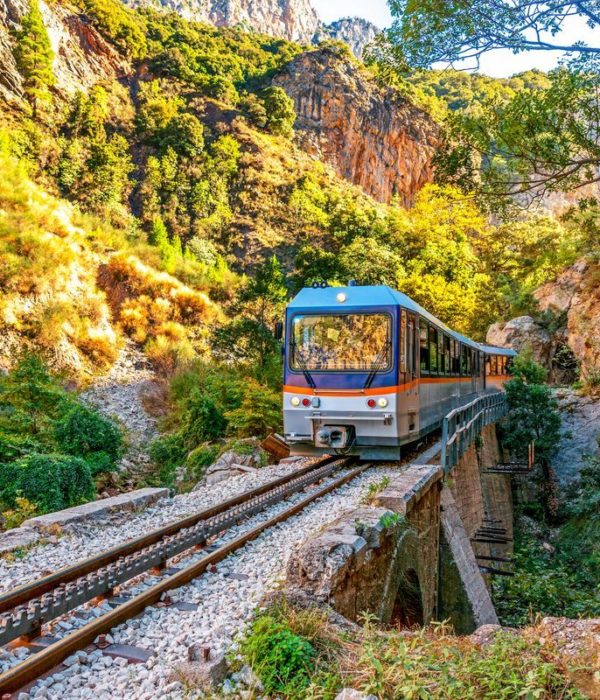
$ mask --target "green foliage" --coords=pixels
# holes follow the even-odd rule
[[[101,31],[119,47],[127,55],[133,58],[142,58],[146,54],[147,46],[145,35],[145,27],[140,15],[131,11],[116,0],[76,0],[80,6],[94,21]]]
[[[4,468],[0,477],[0,500],[10,506],[15,506],[17,497],[21,497],[36,505],[42,513],[64,509],[93,499],[96,491],[88,463],[79,458],[66,455],[40,454],[33,453]]]
[[[24,86],[25,92],[33,108],[33,114],[35,118],[40,105],[48,103],[50,97],[49,90],[55,83],[55,78],[52,68],[54,57],[49,37],[45,27],[37,0],[30,0],[29,9],[21,18],[21,27],[14,33],[15,39],[14,56],[18,68],[24,79]]]
[[[560,437],[560,427],[561,423],[557,405],[550,388],[542,383],[546,380],[547,373],[545,369],[533,361],[531,351],[526,351],[515,359],[512,379],[505,384],[505,389],[509,407],[509,414],[503,426],[503,444],[517,457],[526,458],[529,443],[535,442],[536,460],[548,462],[557,448]]]
[[[382,478],[376,481],[369,484],[364,494],[361,498],[361,503],[367,504],[371,503],[376,495],[383,490],[389,485],[390,481],[390,476],[383,476]]]
[[[38,510],[37,506],[26,499],[21,497],[15,497],[15,507],[2,513],[2,519],[3,527],[8,530],[19,526],[25,521],[38,515]]]
[[[283,694],[285,698],[306,698],[306,690],[309,686],[315,665],[316,651],[308,641],[293,633],[287,626],[267,614],[256,620],[249,635],[245,638],[241,646],[241,651],[251,664],[263,684],[265,692],[269,695]]]
[[[150,457],[155,465],[158,467],[158,476],[157,483],[164,486],[172,486],[174,481],[175,473],[177,469],[185,464],[188,451],[183,443],[181,435],[176,433],[165,435],[155,439],[150,445],[149,451]]]
[[[537,614],[567,618],[594,617],[600,615],[600,587],[594,573],[600,561],[600,553],[596,545],[596,561],[587,560],[582,551],[582,543],[578,537],[573,538],[562,535],[558,539],[545,529],[533,534],[539,526],[521,519],[517,533],[514,555],[514,577],[494,577],[493,586],[494,603],[502,624],[510,626],[523,626],[531,623]]]
[[[289,98],[282,88],[272,86],[263,90],[262,97],[266,114],[266,126],[271,133],[290,138],[293,132],[293,127],[296,117],[293,100]]]
[[[0,377],[0,503],[13,509],[19,497],[25,498],[42,513],[67,507],[93,498],[95,491],[92,477],[102,472],[113,470],[121,453],[122,437],[118,427],[95,411],[80,403],[62,387],[57,378],[51,375],[38,355],[25,354],[9,373]]]
[[[211,396],[197,389],[191,393],[185,403],[185,411],[182,417],[184,428],[182,432],[182,437],[186,445],[193,446],[206,441],[216,440],[224,435],[227,424],[226,416]]]
[[[93,477],[100,473],[114,470],[122,453],[122,437],[120,429],[111,421],[100,415],[97,411],[79,404],[74,406],[55,424],[55,439],[61,453],[79,457],[86,461],[90,467]]]
[[[214,335],[213,345],[217,354],[226,360],[248,361],[257,364],[263,374],[267,372],[270,364],[274,361],[280,350],[279,342],[274,337],[274,324],[282,318],[287,295],[284,272],[277,258],[273,256],[258,266],[253,277],[247,280],[247,284],[242,288],[228,310],[233,320],[217,330]]]
[[[323,613],[310,608],[297,610],[284,601],[279,601],[267,608],[255,621],[250,633],[241,645],[241,652],[263,682],[266,694],[294,698],[325,698],[333,700],[342,687],[353,687],[363,693],[393,700],[417,700],[423,698],[450,700],[493,700],[518,698],[545,698],[549,700],[583,700],[583,696],[571,684],[559,654],[551,645],[538,643],[535,633],[521,637],[509,631],[501,631],[483,648],[466,638],[456,637],[442,624],[410,634],[405,630],[377,629],[368,615],[361,633],[351,634],[334,627]]]
[[[51,376],[41,358],[34,354],[26,354],[21,358],[12,371],[0,377],[0,429],[7,437],[12,436],[20,440],[24,436],[28,436],[41,444],[48,443],[51,439],[51,431],[53,423],[64,409],[69,400],[66,393],[57,380]]]
[[[251,437],[256,436],[265,437],[270,433],[279,430],[281,425],[281,395],[279,391],[275,391],[252,378],[248,378],[243,388],[240,406],[225,413],[228,423],[228,433],[241,437]]]

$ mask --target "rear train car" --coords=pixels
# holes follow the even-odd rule
[[[487,391],[498,391],[506,379],[514,351],[481,345],[451,330],[407,296],[386,286],[350,286],[341,288],[317,287],[303,289],[287,307],[285,324],[283,409],[285,438],[293,455],[348,454],[376,460],[399,459],[401,447],[435,430],[449,411]]]

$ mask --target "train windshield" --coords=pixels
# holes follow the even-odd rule
[[[391,317],[385,314],[346,314],[342,315],[296,315],[293,320],[291,355],[291,369],[305,371],[384,371],[392,368],[391,339]]]

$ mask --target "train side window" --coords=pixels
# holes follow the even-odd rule
[[[461,344],[460,365],[460,371],[462,376],[467,376],[467,347]]]
[[[401,311],[400,332],[400,337],[399,342],[400,352],[399,371],[402,373],[406,373],[407,369],[407,356],[408,346],[407,342],[408,338],[407,329],[407,316],[406,312],[403,308]]]
[[[445,339],[444,332],[438,331],[438,370],[440,375],[445,374],[446,368],[445,362],[444,347],[444,337]]]
[[[433,374],[437,374],[439,370],[438,351],[438,331],[433,326],[429,326],[429,345],[430,372]]]
[[[485,357],[485,373],[488,377],[491,373],[491,358],[488,354]]]
[[[497,356],[493,355],[491,358],[491,374],[495,376],[496,374],[497,376]]]
[[[506,356],[503,356],[502,359],[502,371],[501,373],[503,376],[507,374],[506,367],[507,363],[507,359]]]
[[[429,374],[429,356],[428,333],[428,324],[421,318],[419,322],[420,354],[420,366],[421,374]]]
[[[507,374],[511,374],[512,372],[513,363],[513,359],[512,357],[508,357],[507,359],[506,368],[506,372]]]
[[[452,373],[456,376],[460,376],[460,345],[457,340],[453,340],[452,343],[453,350],[452,359]]]

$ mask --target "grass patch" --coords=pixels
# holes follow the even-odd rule
[[[385,489],[389,485],[390,481],[390,476],[385,476],[377,481],[370,484],[365,491],[365,492],[361,499],[360,503],[367,505],[372,503],[376,495]]]
[[[523,635],[502,631],[483,649],[467,637],[456,637],[446,625],[433,626],[416,632],[381,630],[368,619],[356,634],[351,635],[332,624],[323,611],[312,608],[297,610],[286,601],[279,601],[268,608],[258,617],[241,646],[241,653],[263,683],[266,697],[334,699],[343,687],[351,687],[387,700],[455,699],[492,700],[520,698],[542,698],[550,700],[578,700],[585,697],[573,685],[556,649],[548,642],[541,644],[536,629]]]

